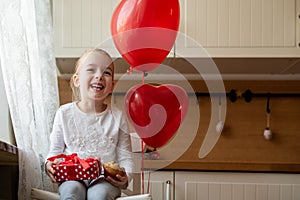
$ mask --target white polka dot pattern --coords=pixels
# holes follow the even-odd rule
[[[100,176],[101,172],[97,161],[96,160],[92,162],[89,162],[90,167],[89,168],[85,170],[81,165],[76,163],[71,165],[59,164],[54,165],[53,167],[55,171],[56,172],[54,176],[56,180],[56,181],[60,182],[68,180],[89,180],[95,179]]]

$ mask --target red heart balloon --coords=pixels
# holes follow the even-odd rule
[[[181,88],[175,85],[167,84],[159,86],[154,86],[147,84],[141,84],[133,86],[126,94],[125,101],[126,114],[129,120],[142,140],[149,146],[154,148],[158,148],[164,145],[174,136],[185,116],[187,112],[188,104],[188,98],[186,92]]]
[[[111,21],[111,31],[113,36],[113,40],[118,50],[122,56],[131,66],[131,68],[137,71],[150,71],[157,67],[166,58],[174,43],[176,38],[179,25],[180,11],[178,0],[122,0],[114,12]]]

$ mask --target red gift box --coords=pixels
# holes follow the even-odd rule
[[[63,161],[62,161],[58,164],[53,165],[53,167],[55,171],[54,177],[56,181],[60,182],[68,180],[90,180],[95,179],[99,177],[101,173],[101,166],[100,162],[98,158],[92,158],[82,159],[77,156],[75,153],[70,155],[60,154],[56,156],[47,159],[50,161],[54,161],[56,159],[63,159]]]

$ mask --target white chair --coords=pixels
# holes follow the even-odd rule
[[[32,187],[31,194],[31,198],[35,200],[59,200],[60,198],[58,193],[51,192],[42,190],[41,189],[33,188]]]
[[[140,175],[139,173],[135,173],[134,175],[133,173],[132,187],[132,191],[128,189],[124,190],[122,190],[122,196],[116,199],[117,200],[152,200],[152,198],[150,194],[139,194],[140,192],[141,180]],[[52,192],[47,191],[35,188],[32,188],[31,193],[31,198],[34,200],[59,200],[60,198],[58,193]]]
[[[58,193],[51,192],[42,190],[36,188],[32,188],[31,194],[31,198],[35,200],[59,200],[60,198]],[[135,195],[120,197],[115,200],[152,200],[150,194],[141,194],[139,195]]]

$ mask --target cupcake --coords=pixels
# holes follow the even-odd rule
[[[121,170],[121,169],[118,163],[117,163],[113,161],[109,162],[107,162],[103,164],[104,172],[104,176],[107,177],[109,176],[115,179],[117,179],[116,175],[119,174],[120,176],[124,176],[125,174],[125,172]]]

